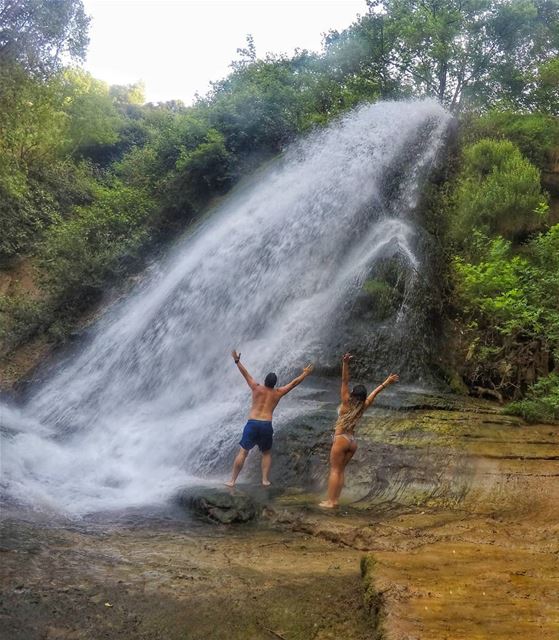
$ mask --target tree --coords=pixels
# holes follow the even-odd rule
[[[21,67],[0,67],[0,85],[3,89],[0,93],[0,154],[8,156],[19,165],[32,163],[37,160],[55,157],[63,144],[65,118],[57,92],[56,82],[38,82],[26,74]]]
[[[555,116],[559,116],[559,57],[550,60],[539,66],[532,80],[529,92],[525,99],[525,106],[539,112]]]
[[[65,70],[62,75],[61,102],[68,117],[68,149],[71,154],[78,155],[87,155],[91,150],[116,143],[122,119],[115,106],[107,84],[95,79],[87,72],[77,68]]]
[[[0,65],[17,63],[24,67],[28,72],[44,76],[50,74],[58,69],[64,57],[79,60],[83,59],[89,39],[87,34],[89,19],[85,13],[82,0],[0,0]]]
[[[556,0],[368,0],[369,12],[342,34],[330,34],[326,45],[331,48],[345,42],[343,49],[347,55],[357,51],[358,68],[364,68],[363,56],[381,81],[384,91],[418,94],[435,97],[455,112],[467,106],[482,107],[504,99],[513,102],[522,100],[527,77],[540,65],[557,56],[559,52],[558,18],[559,6]]]

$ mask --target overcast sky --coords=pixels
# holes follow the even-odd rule
[[[205,93],[211,80],[217,80],[228,74],[230,61],[238,58],[237,49],[246,45],[246,34],[252,34],[259,58],[268,53],[292,53],[295,48],[320,49],[323,34],[331,29],[342,30],[352,23],[358,13],[364,14],[367,9],[365,0],[84,0],[86,11],[91,16],[90,39],[86,68],[96,77],[111,84],[128,84],[144,80],[147,101],[163,101],[180,98],[189,105],[196,92]]]

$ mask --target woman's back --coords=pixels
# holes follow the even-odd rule
[[[342,404],[338,409],[338,418],[335,425],[335,434],[353,434],[356,426],[358,422],[365,410],[366,406],[365,402],[352,400],[346,405]]]

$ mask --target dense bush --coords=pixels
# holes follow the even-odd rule
[[[459,311],[465,339],[465,372],[470,383],[500,390],[505,396],[520,397],[529,385],[546,376],[559,360],[559,309],[557,303],[559,296],[559,224],[539,235],[526,246],[522,256],[514,254],[511,243],[499,237],[490,240],[478,235],[478,260],[474,264],[457,255],[453,261],[455,292],[454,303]]]
[[[524,399],[510,402],[505,409],[505,412],[510,415],[518,415],[524,418],[528,422],[532,423],[541,422],[551,422],[559,420],[559,374],[551,374],[530,387]]]
[[[451,224],[451,234],[461,244],[468,243],[472,236],[472,228],[488,236],[498,234],[511,239],[521,237],[542,227],[548,207],[545,195],[541,192],[540,171],[524,158],[516,146],[508,140],[484,139],[465,148],[463,154],[463,164],[455,188],[455,207]]]
[[[38,333],[47,329],[53,318],[50,306],[47,302],[31,299],[27,296],[0,296],[0,356],[16,345],[28,340]]]
[[[92,299],[96,299],[110,280],[121,277],[127,273],[129,262],[138,258],[138,253],[149,232],[147,221],[153,210],[153,203],[146,193],[138,189],[125,186],[115,179],[108,187],[97,187],[94,203],[86,207],[77,207],[72,217],[50,228],[47,232],[39,254],[39,263],[45,275],[46,285],[60,306],[81,308]]]
[[[559,118],[542,113],[520,114],[513,111],[491,111],[479,117],[472,117],[468,119],[464,131],[466,142],[475,142],[482,138],[503,139],[514,143],[528,160],[538,167],[542,168],[549,164],[559,145]]]
[[[520,412],[528,419],[549,419],[546,379],[559,365],[559,231],[558,225],[547,228],[547,196],[541,189],[539,169],[521,155],[520,147],[543,167],[548,161],[556,143],[557,122],[547,116],[507,113],[487,113],[479,119],[468,118],[463,125],[466,130],[462,139],[470,142],[463,148],[454,178],[442,189],[446,198],[440,198],[448,218],[449,237],[442,235],[441,241],[449,243],[451,270],[449,308],[453,309],[458,348],[454,361],[469,386],[490,390],[506,398],[520,399],[528,392],[527,402],[511,404],[509,410]],[[530,389],[540,390],[536,398]]]

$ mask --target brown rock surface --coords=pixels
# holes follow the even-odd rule
[[[317,508],[318,497],[295,489],[269,504],[267,521],[234,527],[210,525],[150,514],[75,522],[31,519],[21,512],[6,514],[1,538],[2,576],[0,580],[2,637],[10,640],[61,639],[228,639],[345,640],[375,638],[375,624],[368,607],[380,605],[380,627],[386,640],[558,639],[559,633],[559,427],[547,425],[526,426],[481,404],[462,411],[445,409],[376,413],[361,426],[359,454],[347,473],[348,485],[344,506],[334,514]],[[371,554],[373,561],[366,563],[369,580],[361,582],[360,559]],[[318,456],[323,463],[326,447]]]
[[[376,594],[380,595],[383,637],[387,640],[513,640],[556,640],[559,636],[559,427],[547,425],[524,426],[514,419],[495,414],[422,411],[398,420],[369,420],[362,430],[380,447],[389,442],[415,449],[415,476],[397,486],[404,470],[395,465],[390,484],[370,493],[332,517],[308,511],[291,525],[300,531],[366,551],[372,559],[368,575]],[[368,464],[366,455],[354,472],[352,492],[362,491],[362,477]],[[421,473],[429,459],[431,467],[431,482]]]

